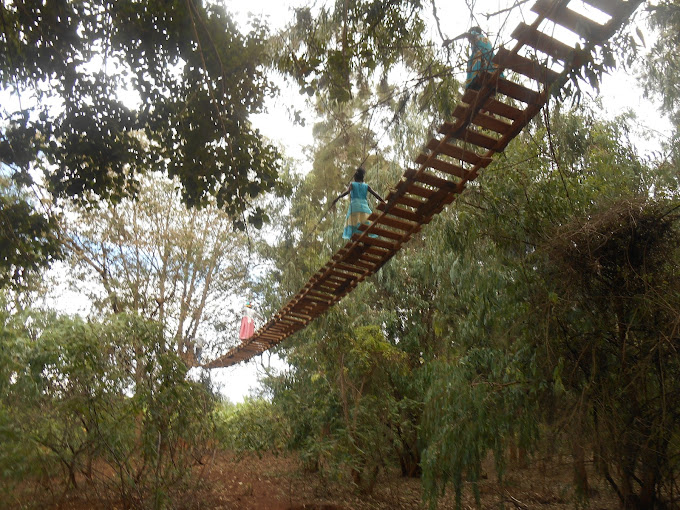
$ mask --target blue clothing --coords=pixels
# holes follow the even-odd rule
[[[481,71],[492,73],[496,70],[496,65],[491,62],[494,56],[493,48],[489,40],[485,37],[481,36],[477,36],[470,46],[470,53],[467,68],[467,75],[465,84],[465,88],[479,89],[480,85],[475,82],[478,75]]]
[[[372,212],[367,202],[368,186],[366,183],[353,181],[350,185],[351,186],[350,195],[350,203],[346,218],[346,222],[342,237],[345,239],[350,239],[354,233],[358,232],[358,229],[361,224],[370,224],[367,220]]]

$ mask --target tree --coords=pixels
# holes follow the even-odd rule
[[[680,429],[680,416],[674,404],[680,395],[679,370],[675,347],[678,341],[676,330],[680,316],[680,296],[677,291],[678,267],[678,202],[638,200],[624,201],[563,226],[546,246],[550,267],[546,275],[546,287],[556,294],[547,310],[546,326],[554,340],[555,353],[561,366],[556,378],[565,393],[565,400],[573,410],[572,418],[592,440],[595,460],[602,474],[619,497],[622,508],[634,510],[654,508],[673,492],[671,488],[678,476],[674,462],[680,454],[672,440]]]
[[[417,54],[424,26],[420,13],[421,1],[405,0],[389,2],[360,0],[348,2],[337,2],[332,10],[324,7],[315,12],[310,6],[296,9],[296,18],[283,34],[278,66],[296,78],[302,90],[312,95],[316,92],[327,97],[332,102],[346,102],[355,96],[357,90],[367,85],[375,72],[385,77],[389,70],[409,54]]]
[[[273,190],[278,174],[278,154],[251,125],[247,116],[262,109],[264,96],[273,90],[263,73],[265,28],[256,22],[251,32],[242,36],[223,7],[194,0],[183,2],[87,1],[83,2],[52,0],[0,4],[0,70],[3,88],[14,96],[18,108],[6,112],[0,143],[0,162],[11,167],[17,180],[29,182],[34,169],[43,169],[48,186],[55,196],[87,201],[101,198],[115,202],[126,196],[134,196],[139,186],[139,177],[151,169],[180,179],[183,199],[191,206],[205,204],[214,195],[217,205],[236,219],[261,192]],[[260,226],[265,212],[255,208],[248,221]]]
[[[26,194],[4,177],[0,177],[0,288],[8,286],[25,288],[30,278],[62,256],[62,248],[57,233],[57,216],[51,213],[41,214],[35,210],[33,203]]]
[[[489,173],[457,201],[449,221],[448,249],[460,257],[450,270],[458,305],[465,311],[451,310],[453,337],[449,359],[433,363],[423,422],[426,444],[423,467],[426,492],[434,500],[448,484],[461,491],[464,477],[474,480],[480,476],[481,461],[490,450],[495,454],[498,473],[504,473],[509,451],[517,444],[530,450],[538,447],[542,428],[553,448],[565,448],[573,457],[575,487],[586,498],[589,484],[585,467],[588,456],[592,454],[603,478],[621,495],[622,508],[642,508],[657,501],[677,476],[657,459],[644,459],[646,446],[664,450],[670,460],[677,454],[671,445],[655,443],[674,434],[679,424],[665,412],[648,412],[649,408],[659,409],[659,391],[676,392],[673,366],[648,362],[660,339],[668,339],[674,323],[675,293],[662,284],[674,282],[674,264],[657,263],[657,257],[674,260],[674,215],[664,201],[675,193],[664,167],[649,168],[641,163],[627,137],[626,118],[601,123],[589,115],[552,111],[550,126],[538,123],[525,132],[505,152],[504,168]],[[627,209],[616,204],[645,203],[649,206]],[[626,394],[640,389],[643,396]]]
[[[76,275],[73,283],[85,293],[89,292],[97,310],[106,313],[134,313],[162,324],[180,352],[191,358],[196,338],[201,335],[213,347],[236,339],[230,332],[235,324],[234,310],[229,307],[228,296],[242,294],[248,278],[248,238],[234,227],[228,214],[214,205],[191,209],[182,204],[176,184],[169,180],[150,177],[141,180],[137,200],[126,199],[115,205],[93,209],[80,208],[72,211],[66,237]],[[95,284],[92,292],[90,281]]]
[[[186,497],[186,487],[196,483],[194,468],[209,450],[214,426],[209,418],[215,400],[207,388],[186,378],[186,366],[174,351],[172,340],[165,337],[159,325],[129,314],[119,314],[101,321],[89,322],[30,311],[17,316],[0,315],[0,459],[0,487],[13,489],[17,484],[36,480],[56,490],[91,485],[100,496],[127,508],[163,508]]]
[[[667,0],[648,7],[650,12],[649,23],[656,32],[658,36],[645,59],[644,66],[644,81],[648,93],[658,93],[662,99],[663,110],[672,115],[676,126],[680,125],[680,113],[677,108],[678,100],[680,96],[680,80],[677,75],[680,67],[680,5],[676,0]]]

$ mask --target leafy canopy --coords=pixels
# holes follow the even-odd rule
[[[88,200],[101,198],[115,202],[136,192],[138,175],[150,169],[180,178],[184,200],[191,206],[203,204],[211,194],[216,196],[218,205],[234,216],[239,216],[260,193],[273,189],[278,176],[278,154],[249,123],[249,114],[263,109],[263,98],[273,91],[263,72],[265,27],[256,23],[246,36],[240,32],[224,8],[197,0],[164,2],[120,0],[114,1],[33,0],[0,4],[0,79],[5,92],[12,94],[14,107],[4,112],[0,140],[0,162],[13,168],[16,179],[30,183],[30,170],[44,169],[47,183],[56,196]],[[257,208],[249,220],[259,226],[265,213]]]

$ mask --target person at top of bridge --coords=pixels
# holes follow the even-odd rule
[[[468,61],[467,66],[467,75],[465,85],[466,89],[480,90],[481,85],[480,72],[486,72],[493,73],[497,67],[492,61],[494,54],[493,48],[488,38],[483,34],[482,29],[476,26],[455,39],[466,37],[470,44]]]
[[[331,209],[335,207],[336,202],[349,194],[350,198],[349,208],[346,217],[345,226],[342,235],[343,239],[350,239],[354,233],[358,232],[361,224],[369,224],[368,219],[372,212],[367,199],[368,193],[370,193],[382,202],[386,202],[368,184],[364,183],[365,170],[360,167],[356,171],[347,189],[334,200],[331,205]]]

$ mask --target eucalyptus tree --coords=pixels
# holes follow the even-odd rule
[[[489,173],[457,201],[450,222],[449,249],[459,255],[451,271],[451,282],[466,313],[452,312],[455,341],[449,361],[433,362],[423,424],[426,447],[423,463],[425,490],[433,500],[450,483],[460,498],[464,479],[475,481],[481,476],[481,463],[490,450],[495,454],[497,470],[503,476],[511,447],[537,448],[541,438],[573,455],[575,487],[587,498],[589,481],[585,465],[591,455],[599,474],[620,497],[623,508],[649,508],[670,492],[675,476],[671,461],[677,453],[669,441],[680,423],[666,411],[665,397],[676,393],[675,368],[658,342],[673,342],[677,294],[664,286],[675,280],[675,248],[671,249],[676,230],[673,204],[664,203],[675,191],[663,167],[644,166],[627,137],[627,118],[605,123],[591,116],[555,111],[550,129],[539,123],[509,147],[499,169]],[[663,362],[655,366],[652,352],[658,352]],[[646,447],[663,454],[651,458]],[[657,257],[667,257],[668,264],[659,263]]]
[[[680,7],[677,1],[669,0],[656,3],[648,7],[650,12],[649,21],[652,28],[656,30],[657,38],[646,57],[644,78],[648,91],[653,94],[658,94],[662,99],[663,110],[672,115],[676,126],[680,125],[680,112],[677,107],[680,96],[680,80],[677,75],[680,68]]]
[[[348,2],[336,2],[330,7],[302,7],[295,10],[295,19],[282,34],[283,42],[278,64],[281,69],[295,77],[302,90],[310,94],[318,93],[331,101],[345,102],[356,96],[356,90],[369,83],[377,74],[385,77],[386,73],[405,58],[405,54],[418,51],[425,26],[421,14],[422,2],[415,0],[402,0],[390,2],[360,0]]]

